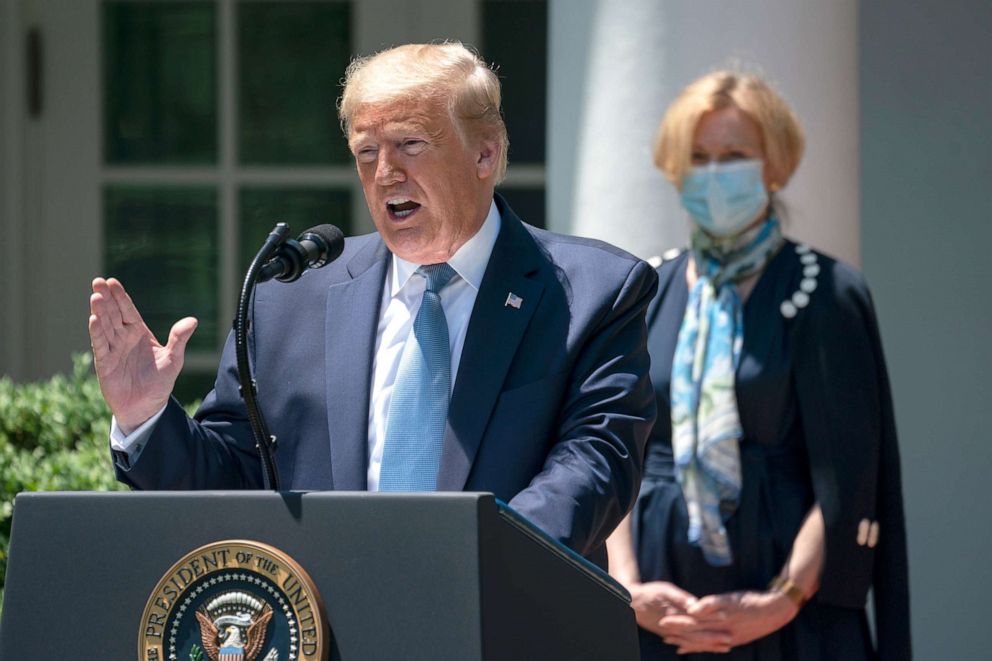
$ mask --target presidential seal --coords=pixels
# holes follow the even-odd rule
[[[193,550],[173,565],[157,584],[144,609],[139,632],[139,661],[326,661],[330,635],[319,594],[306,572],[286,554],[268,545],[246,540],[230,540],[213,543]]]

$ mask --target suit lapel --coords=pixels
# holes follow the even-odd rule
[[[366,490],[367,484],[368,418],[371,375],[378,317],[389,254],[383,242],[377,238],[351,259],[347,266],[351,279],[331,286],[328,291],[326,314],[326,363],[327,403],[333,489],[338,490]]]
[[[495,244],[475,303],[466,334],[457,378],[450,405],[437,486],[438,490],[459,491],[464,488],[481,441],[516,351],[541,297],[544,286],[539,280],[526,277],[539,269],[543,259],[533,239],[519,220],[497,195],[502,220],[500,233]],[[506,302],[511,293],[522,299],[518,308]]]

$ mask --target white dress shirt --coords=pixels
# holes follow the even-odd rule
[[[368,461],[367,486],[370,491],[377,491],[386,432],[388,412],[395,380],[405,345],[420,307],[427,279],[415,272],[418,266],[393,255],[385,279],[376,338],[372,377],[368,431]],[[451,387],[455,383],[468,324],[487,265],[500,228],[501,219],[494,202],[482,227],[447,262],[457,274],[439,294],[448,327],[451,359]]]
[[[427,280],[415,272],[419,265],[401,259],[393,255],[388,266],[383,288],[374,354],[368,426],[368,459],[367,486],[370,491],[377,491],[385,438],[387,418],[394,382],[405,345],[420,306]],[[501,225],[501,219],[494,201],[482,226],[447,262],[457,274],[439,294],[448,326],[451,357],[451,382],[452,388],[457,377],[461,354],[471,313]],[[124,454],[131,465],[137,461],[145,441],[164,411],[165,407],[126,437],[113,418],[111,429],[111,448]]]

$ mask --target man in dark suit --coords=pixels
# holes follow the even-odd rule
[[[507,137],[501,116],[499,83],[492,71],[461,44],[405,45],[351,64],[339,110],[377,233],[348,239],[342,257],[324,269],[308,271],[296,284],[266,283],[258,288],[253,310],[251,350],[263,413],[277,438],[281,484],[288,489],[491,491],[575,551],[604,562],[603,541],[632,505],[639,487],[643,447],[656,411],[648,376],[644,315],[656,287],[656,275],[645,263],[605,243],[557,235],[524,225],[493,190],[506,171]],[[177,321],[164,347],[151,334],[118,281],[97,278],[92,286],[90,328],[98,378],[115,418],[112,442],[119,479],[139,489],[261,488],[261,471],[238,387],[233,340],[225,348],[215,387],[192,420],[170,396],[195,319]]]

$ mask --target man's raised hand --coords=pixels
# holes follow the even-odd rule
[[[96,373],[105,399],[114,415],[122,432],[128,434],[158,412],[167,402],[183,364],[186,345],[197,325],[197,320],[189,316],[172,325],[167,344],[162,346],[147,327],[121,283],[114,278],[97,278],[93,280],[90,301],[89,329]]]

